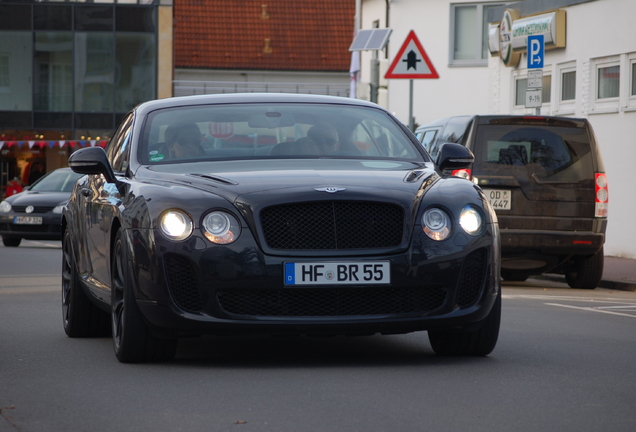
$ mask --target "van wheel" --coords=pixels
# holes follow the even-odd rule
[[[20,244],[22,239],[19,237],[6,237],[2,236],[3,245],[6,247],[18,247]]]
[[[485,356],[491,353],[495,347],[497,342],[499,333],[501,316],[501,289],[491,310],[487,316],[483,321],[481,327],[475,331],[439,330],[429,330],[428,333],[430,343],[435,353],[444,356]]]
[[[527,280],[529,276],[527,274],[519,272],[516,272],[512,270],[503,270],[502,268],[501,272],[501,276],[504,280],[514,282],[522,282]]]
[[[566,281],[571,288],[586,289],[594,289],[599,285],[603,275],[604,259],[604,255],[603,246],[596,254],[595,254],[590,257],[577,257],[574,264],[566,269],[565,273]]]

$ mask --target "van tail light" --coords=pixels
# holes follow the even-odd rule
[[[607,178],[605,173],[595,173],[595,217],[608,217],[608,204],[609,200],[608,193],[608,183]]]
[[[472,179],[472,170],[470,169],[460,169],[456,170],[452,170],[451,175],[463,178],[470,180]]]

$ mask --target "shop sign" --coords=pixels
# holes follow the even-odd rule
[[[490,23],[489,28],[488,40],[490,53],[494,56],[499,55],[506,66],[516,67],[520,59],[520,54],[527,51],[527,42],[528,36],[543,35],[545,43],[545,50],[566,47],[566,14],[565,10],[556,10],[542,14],[519,18],[518,11],[507,8],[500,23]]]

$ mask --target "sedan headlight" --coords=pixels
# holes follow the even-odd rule
[[[0,212],[5,213],[10,212],[12,207],[10,203],[6,201],[2,201],[1,203],[0,201]]]
[[[58,205],[51,211],[56,214],[61,214],[63,211],[64,206],[65,208],[66,203]]]
[[[169,239],[179,241],[184,240],[189,237],[193,230],[193,222],[189,215],[182,211],[177,209],[172,209],[164,212],[159,219],[159,225],[161,230]]]
[[[474,208],[470,206],[465,206],[462,210],[460,215],[459,222],[464,231],[470,235],[474,236],[479,234],[481,232],[483,225],[483,219],[480,213]]]
[[[446,212],[437,208],[432,208],[425,211],[422,217],[422,221],[423,229],[427,236],[434,240],[439,241],[446,239],[450,235],[451,227],[450,219]]]
[[[217,244],[229,244],[235,241],[239,236],[241,232],[241,227],[239,221],[232,215],[226,212],[220,211],[213,211],[205,216],[203,220],[204,236],[211,242]]]

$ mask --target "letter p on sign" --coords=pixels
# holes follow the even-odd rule
[[[544,35],[533,35],[527,37],[527,69],[542,69],[544,66]]]

